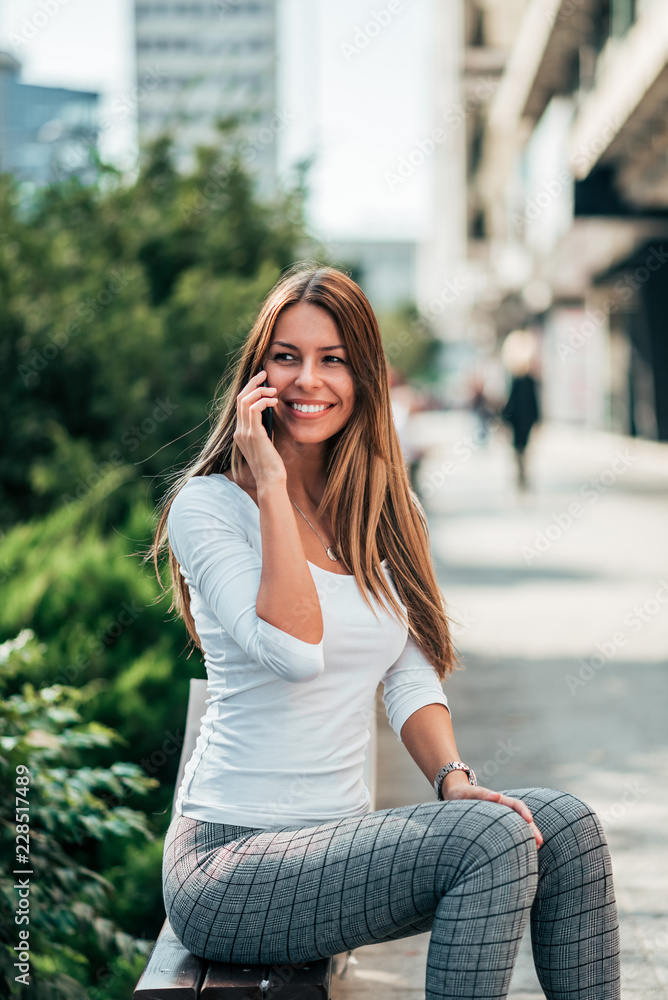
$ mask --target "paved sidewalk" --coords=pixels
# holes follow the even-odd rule
[[[428,413],[413,418],[413,431],[431,449],[420,470],[420,488],[429,518],[433,552],[440,584],[457,625],[452,629],[465,668],[446,682],[460,752],[489,787],[500,789],[538,785],[562,788],[587,800],[599,813],[610,845],[622,928],[622,1000],[668,1000],[668,985],[668,591],[668,445],[554,426],[538,428],[528,459],[531,490],[522,496],[515,491],[512,455],[503,429],[495,429],[483,446],[469,414]],[[357,949],[345,977],[335,983],[335,998],[423,1000],[428,933],[394,942]],[[380,777],[378,808],[434,799],[428,783],[386,724],[382,702],[378,700]],[[509,994],[513,1000],[543,1000],[535,974],[526,932]]]

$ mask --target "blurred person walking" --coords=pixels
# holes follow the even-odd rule
[[[512,374],[510,393],[501,413],[502,418],[511,427],[513,436],[512,443],[515,454],[518,488],[523,491],[527,488],[526,451],[532,429],[540,420],[538,381],[530,371],[535,354],[535,341],[531,333],[519,330],[510,334],[504,343],[504,362]]]
[[[470,393],[470,405],[478,426],[477,439],[480,445],[487,445],[490,427],[498,418],[487,395],[483,378],[478,375],[472,381]]]

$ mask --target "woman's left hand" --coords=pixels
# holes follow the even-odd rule
[[[457,783],[442,787],[443,800],[472,799],[479,799],[497,802],[515,810],[527,821],[536,840],[538,849],[543,844],[543,838],[541,832],[533,821],[533,816],[527,805],[521,800],[481,786],[472,786],[467,782],[457,781]],[[447,775],[446,779],[451,776]]]

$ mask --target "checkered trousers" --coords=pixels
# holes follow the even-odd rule
[[[495,1000],[506,997],[523,930],[529,919],[536,972],[548,1000],[620,1000],[619,931],[609,852],[598,818],[587,804],[566,792],[543,788],[506,790],[505,794],[526,801],[545,840],[538,851],[527,822],[509,807],[483,800],[454,800],[397,807],[309,827],[285,827],[275,830],[205,822],[175,814],[164,842],[162,882],[166,913],[177,936],[188,950],[202,958],[239,963],[302,963],[370,944],[431,931],[426,973],[426,1000]]]

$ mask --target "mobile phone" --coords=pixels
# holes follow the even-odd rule
[[[273,407],[266,406],[262,411],[262,423],[271,441],[273,438]],[[267,379],[260,385],[267,387],[268,383]],[[258,369],[257,375],[261,369]]]

